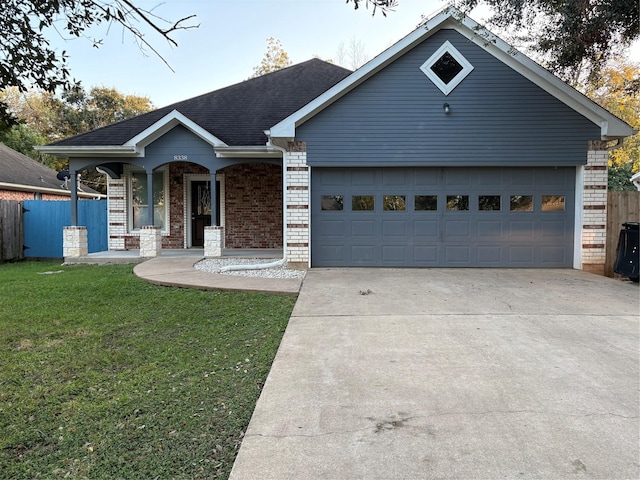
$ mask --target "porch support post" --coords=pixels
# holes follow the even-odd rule
[[[71,226],[78,226],[78,197],[77,193],[78,189],[78,178],[77,171],[73,170],[74,171],[70,171],[71,183],[70,199],[71,203]]]
[[[147,214],[147,226],[154,226],[154,208],[153,185],[153,170],[146,170],[147,178],[147,203],[148,207]]]
[[[225,246],[225,236],[224,227],[218,226],[217,221],[216,201],[218,194],[216,180],[216,168],[210,170],[210,194],[211,198],[210,202],[211,206],[211,226],[205,227],[204,232],[204,257],[222,257]]]
[[[217,218],[216,201],[218,193],[217,191],[216,176],[216,170],[210,170],[210,192],[211,214],[211,226],[217,226]]]

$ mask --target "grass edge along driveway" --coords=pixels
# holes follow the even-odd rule
[[[172,478],[227,478],[294,305],[294,297],[262,294],[179,289],[150,285],[132,274],[132,266],[65,266],[49,262],[27,262],[0,265],[0,471],[3,478],[89,478],[93,479]]]

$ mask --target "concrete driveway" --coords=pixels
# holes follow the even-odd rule
[[[640,478],[639,363],[639,285],[572,270],[402,269],[314,269],[309,272],[231,474],[231,479],[504,479],[527,478],[569,479],[592,478]]]

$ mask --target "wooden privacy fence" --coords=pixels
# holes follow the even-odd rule
[[[34,258],[63,258],[63,230],[65,226],[70,224],[71,214],[71,201],[58,201],[24,200],[23,205],[23,222],[24,256]],[[108,250],[107,215],[107,200],[83,200],[78,202],[78,224],[87,227],[89,253]]]
[[[23,258],[23,233],[21,203],[17,201],[5,200],[0,200],[0,262],[19,260]]]
[[[627,222],[640,222],[640,192],[636,191],[613,191],[608,193],[607,230],[605,275],[610,276],[614,276],[613,268],[615,260],[619,234],[622,228],[622,223]]]

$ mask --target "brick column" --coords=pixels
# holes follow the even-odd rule
[[[609,155],[606,142],[600,141],[592,141],[588,143],[587,164],[584,169],[583,186],[583,201],[581,247],[581,269],[599,274],[604,274],[606,251],[607,200],[608,166]]]
[[[63,229],[63,254],[64,258],[76,258],[88,255],[88,235],[86,226],[65,226]]]
[[[140,257],[150,258],[155,257],[161,254],[162,246],[162,241],[161,228],[153,226],[142,226],[140,230]]]
[[[287,225],[286,252],[287,262],[294,264],[299,263],[308,266],[310,258],[309,239],[310,211],[310,199],[309,195],[310,187],[310,181],[309,168],[306,163],[306,142],[290,142],[284,155],[284,159],[287,191],[285,192],[286,198],[286,209],[285,216]]]
[[[109,178],[107,186],[108,190],[107,211],[108,209],[108,250],[125,250],[125,238],[127,233],[126,198],[126,187],[124,178],[116,179]]]
[[[222,253],[225,246],[225,229],[221,226],[206,226],[204,229],[204,257],[222,257]]]

